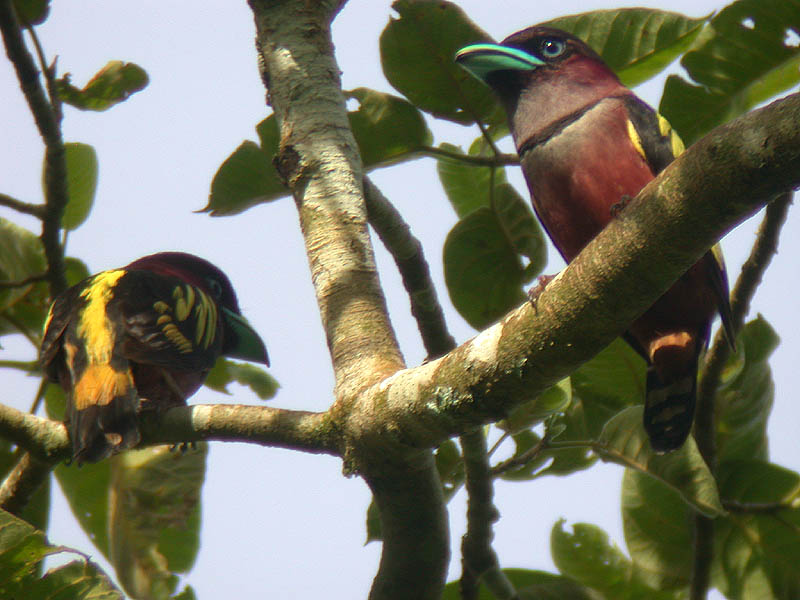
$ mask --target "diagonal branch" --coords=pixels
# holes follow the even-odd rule
[[[394,259],[400,273],[411,303],[411,312],[417,322],[424,346],[430,358],[436,358],[453,349],[456,345],[455,341],[448,331],[444,316],[420,242],[411,232],[409,226],[391,203],[371,181],[368,177],[364,177],[365,197],[368,219],[383,243]]]

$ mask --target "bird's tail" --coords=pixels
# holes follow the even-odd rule
[[[692,428],[696,400],[698,357],[696,337],[686,332],[680,332],[661,337],[652,343],[650,349],[650,363],[647,373],[644,415],[644,427],[649,437],[653,450],[660,453],[668,452],[677,449],[684,443]]]
[[[139,400],[130,369],[117,370],[108,364],[90,364],[78,377],[72,391],[72,400],[69,404],[70,409],[68,413],[69,427],[73,448],[73,458],[79,465],[84,462],[96,462],[112,454],[137,445],[140,440],[137,419]]]

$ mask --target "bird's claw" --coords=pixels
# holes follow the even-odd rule
[[[626,194],[627,195],[623,195],[619,201],[611,206],[610,211],[612,217],[616,218],[621,212],[631,201],[632,197]]]
[[[537,301],[539,296],[547,286],[551,280],[555,279],[555,275],[540,275],[537,279],[537,283],[527,291],[528,300],[535,312],[537,309]]]

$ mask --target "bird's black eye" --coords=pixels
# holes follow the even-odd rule
[[[208,288],[212,295],[215,301],[221,300],[223,293],[222,285],[216,280],[212,278],[207,279]]]
[[[566,45],[563,40],[555,38],[548,38],[543,40],[540,47],[541,57],[548,59],[553,59],[563,54],[566,49]]]

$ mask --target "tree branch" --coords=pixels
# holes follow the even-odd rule
[[[48,279],[50,283],[51,296],[54,297],[67,287],[64,272],[63,253],[59,240],[61,218],[68,199],[65,155],[60,126],[60,118],[49,101],[41,84],[35,62],[25,46],[20,26],[15,13],[12,0],[0,0],[0,28],[8,57],[14,66],[20,86],[29,106],[46,147],[45,154],[44,186],[46,203],[43,217],[39,215],[43,220],[41,239],[48,265]]]
[[[42,219],[44,216],[45,206],[34,204],[21,201],[5,194],[0,193],[0,206],[5,206],[13,209],[21,213],[30,215]]]
[[[411,312],[416,320],[429,358],[436,358],[453,349],[456,345],[455,341],[449,333],[423,251],[421,243],[411,232],[409,226],[391,203],[371,181],[368,177],[364,177],[365,197],[368,219],[387,249],[394,259],[400,273],[411,303]]]
[[[415,152],[434,157],[446,158],[461,162],[478,166],[497,167],[519,164],[519,157],[515,154],[508,154],[497,151],[493,156],[478,156],[459,153],[432,146],[420,146]],[[492,141],[492,146],[494,149],[494,142]]]
[[[339,454],[337,443],[338,436],[329,414],[289,410],[260,406],[219,404],[221,405],[197,405],[173,408],[162,414],[144,412],[140,417],[143,445],[168,444],[197,441],[239,441],[316,453]],[[39,459],[55,462],[69,458],[71,447],[67,431],[63,423],[40,417],[0,404],[0,435],[32,453]]]

